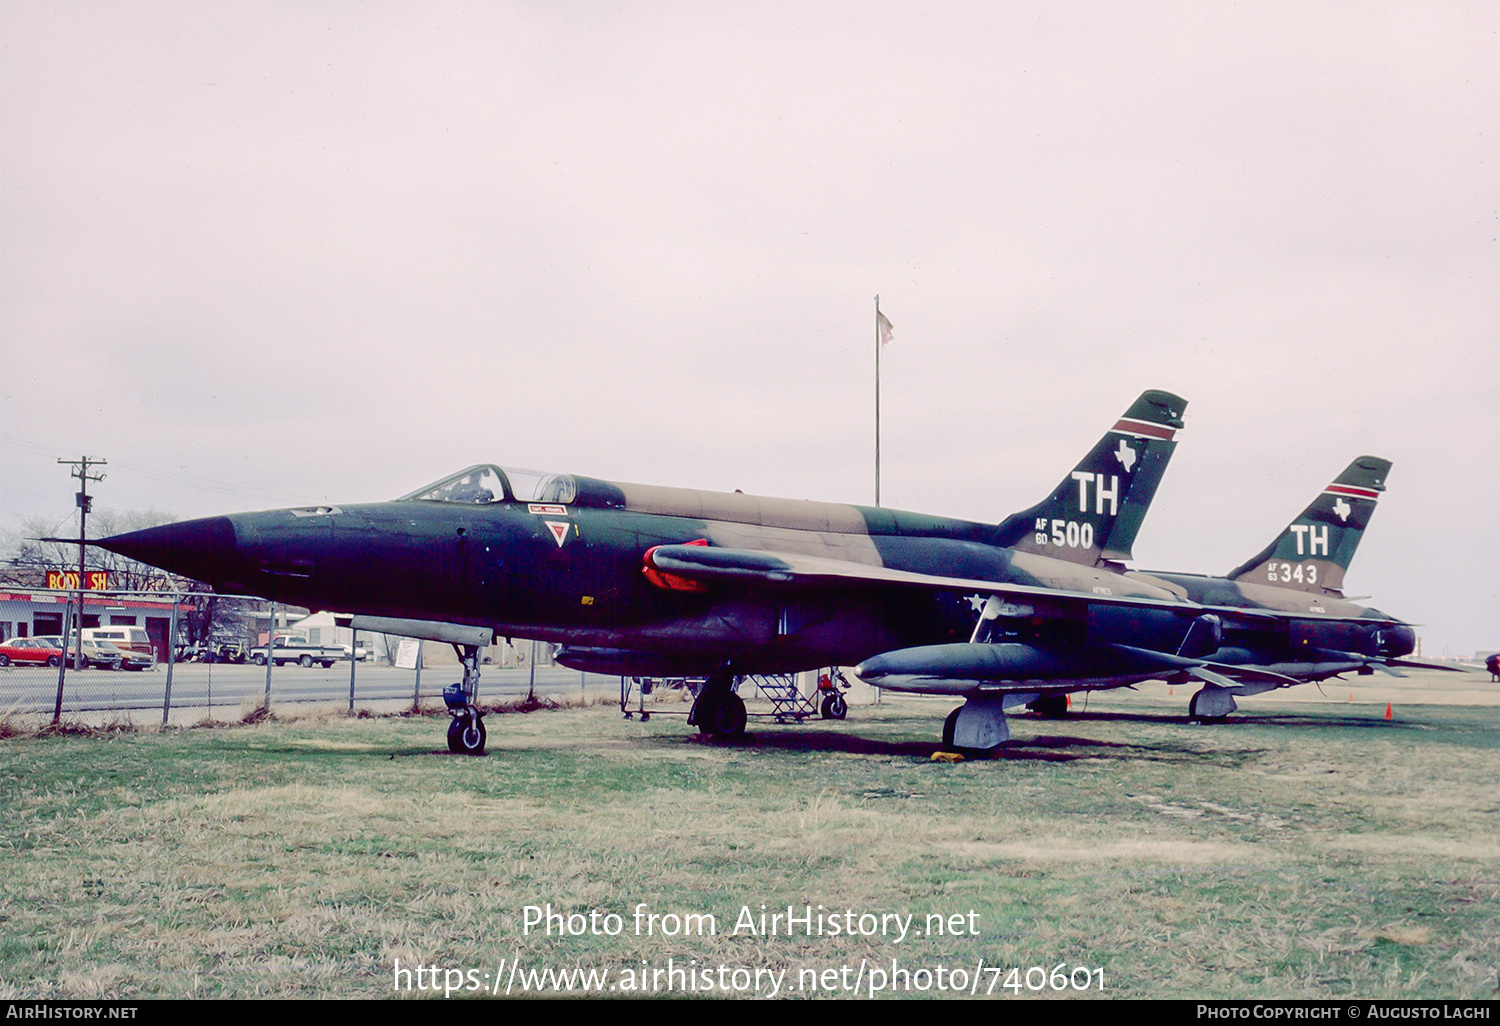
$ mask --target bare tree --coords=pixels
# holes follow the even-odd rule
[[[58,528],[41,517],[32,517],[23,521],[19,530],[8,532],[0,542],[7,557],[0,566],[0,580],[7,584],[37,588],[46,587],[48,571],[73,571],[78,567],[77,544],[58,541],[45,541],[41,539],[60,537]],[[109,572],[109,591],[144,591],[207,590],[197,583],[92,545],[87,546],[84,564],[85,571],[103,570]],[[90,524],[93,537],[106,537],[172,522],[177,519],[173,514],[157,510],[127,511],[100,510],[92,514]]]

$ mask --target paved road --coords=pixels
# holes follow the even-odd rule
[[[64,684],[64,711],[132,710],[161,709],[167,674],[164,665],[153,670],[136,672],[89,669],[67,672]],[[172,708],[238,706],[261,701],[265,691],[266,669],[258,666],[187,663],[173,667]],[[272,669],[271,684],[273,702],[349,702],[350,668],[346,661],[328,669],[285,666]],[[0,714],[52,712],[56,700],[57,669],[9,667],[0,669]],[[560,667],[538,667],[535,676],[536,694],[552,698],[619,698],[619,677],[582,673]],[[355,672],[355,703],[412,699],[416,677],[414,671],[359,662]],[[530,670],[485,668],[481,674],[480,700],[522,698],[528,693]],[[439,698],[443,687],[462,678],[458,667],[429,667],[421,672],[421,698]]]

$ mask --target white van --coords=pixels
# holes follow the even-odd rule
[[[113,625],[94,628],[83,628],[83,636],[86,641],[107,642],[124,651],[140,653],[151,657],[154,665],[155,653],[147,631],[144,627],[125,625]]]

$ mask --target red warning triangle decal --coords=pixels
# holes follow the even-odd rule
[[[571,526],[570,522],[558,522],[549,520],[544,522],[547,527],[551,532],[558,546],[561,547],[565,542]]]

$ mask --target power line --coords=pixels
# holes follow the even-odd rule
[[[238,495],[254,498],[264,497],[302,501],[306,496],[206,479],[200,475],[171,471],[131,461],[115,460],[115,466],[149,478],[186,485],[205,492]],[[55,447],[8,433],[0,436],[0,446],[27,451],[40,455],[57,456],[65,451]]]

